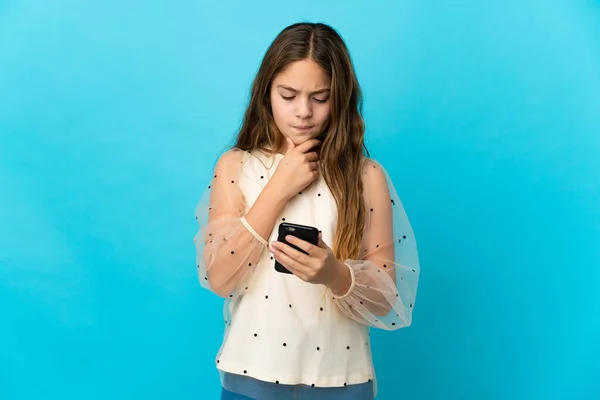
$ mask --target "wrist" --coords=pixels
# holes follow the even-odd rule
[[[339,260],[336,264],[336,272],[333,280],[328,287],[332,292],[336,296],[343,296],[347,294],[352,284],[352,277],[350,272],[349,267]]]
[[[275,202],[274,206],[283,208],[288,203],[289,199],[286,195],[284,190],[282,190],[281,186],[276,183],[272,178],[267,184],[262,192],[266,192],[268,198]]]
[[[265,186],[265,190],[269,193],[269,197],[276,200],[277,203],[284,206],[291,199],[286,194],[281,185],[278,184],[277,181],[272,178],[272,179],[268,181],[267,185]]]

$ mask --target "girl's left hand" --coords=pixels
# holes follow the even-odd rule
[[[309,253],[307,255],[282,242],[276,241],[271,242],[271,250],[275,259],[295,275],[304,281],[315,284],[322,284],[333,290],[345,286],[345,282],[349,277],[349,273],[347,268],[343,263],[336,259],[331,249],[323,242],[321,233],[319,233],[319,242],[317,246],[288,234],[286,241]]]

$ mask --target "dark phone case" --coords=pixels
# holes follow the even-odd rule
[[[279,225],[278,232],[278,241],[285,243],[297,250],[305,254],[308,254],[296,246],[286,241],[285,238],[287,235],[291,235],[308,242],[314,245],[318,245],[318,240],[319,230],[315,227],[283,222]],[[277,272],[291,274],[291,272],[277,261],[275,261],[275,269]],[[291,227],[293,231],[290,230]]]

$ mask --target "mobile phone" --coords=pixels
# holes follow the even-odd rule
[[[316,227],[296,224],[292,223],[283,222],[279,224],[278,233],[278,241],[285,243],[297,250],[307,255],[305,251],[290,243],[284,238],[288,235],[291,235],[308,242],[314,245],[318,245],[319,237],[319,231]],[[275,263],[275,269],[277,272],[291,274],[291,272],[276,260]]]

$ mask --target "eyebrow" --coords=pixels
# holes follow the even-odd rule
[[[299,91],[291,87],[284,85],[277,85],[277,87],[285,89],[293,92],[298,93]],[[324,88],[311,93],[310,94],[310,95],[319,94],[329,91],[330,91],[330,88]]]

